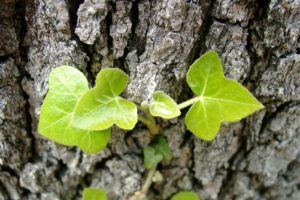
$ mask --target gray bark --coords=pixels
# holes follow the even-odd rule
[[[133,131],[126,132],[114,127],[111,141],[106,149],[95,155],[88,155],[76,148],[59,145],[40,136],[37,132],[37,126],[40,106],[47,91],[47,82],[50,71],[60,65],[69,65],[76,66],[88,76],[91,83],[101,68],[117,66],[130,74],[130,82],[123,96],[138,103],[150,99],[154,90],[163,90],[179,102],[192,96],[184,80],[189,65],[208,49],[214,49],[221,55],[226,75],[240,82],[251,90],[266,108],[242,121],[230,124],[223,124],[217,138],[211,142],[201,141],[188,132],[183,123],[184,115],[173,121],[158,120],[174,154],[173,161],[162,163],[159,168],[165,178],[163,183],[153,185],[150,192],[151,199],[169,199],[176,191],[191,190],[196,192],[204,199],[288,199],[300,200],[300,29],[300,5],[299,0],[149,0],[46,0],[0,0],[0,7],[0,199],[50,199],[80,199],[83,188],[91,186],[104,188],[108,193],[109,199],[125,199],[140,188],[146,177],[141,148],[150,142],[150,137],[146,128],[140,123]]]

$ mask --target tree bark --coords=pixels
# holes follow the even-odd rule
[[[174,157],[172,161],[163,163],[158,167],[164,177],[164,182],[152,185],[150,192],[150,199],[168,199],[177,191],[190,190],[197,192],[202,199],[291,199],[300,200],[300,39],[300,5],[298,0],[83,0],[1,0],[0,7],[0,199],[43,199],[47,200],[70,199],[80,199],[83,188],[91,186],[104,188],[107,192],[109,199],[124,200],[140,189],[146,177],[146,171],[143,166],[142,147],[150,143],[150,136],[145,126],[138,124],[134,130],[126,132],[117,128],[113,128],[112,137],[107,148],[95,155],[89,155],[82,152],[77,148],[59,145],[40,136],[37,129],[40,106],[47,91],[48,77],[51,70],[60,65],[69,65],[77,67],[88,76],[91,86],[98,71],[106,67],[119,67],[129,74],[130,82],[123,96],[137,103],[150,99],[154,90],[163,90],[179,102],[193,96],[185,81],[185,75],[191,63],[208,49],[215,49],[222,59],[226,76],[235,79],[247,87],[267,107],[242,121],[230,124],[224,123],[216,139],[211,142],[205,142],[195,137],[187,131],[184,125],[184,114],[176,120],[168,121],[158,119],[164,134],[167,138]]]

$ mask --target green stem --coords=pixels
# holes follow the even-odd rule
[[[159,130],[156,124],[157,123],[155,123],[151,120],[150,120],[146,117],[139,115],[138,117],[139,121],[140,121],[144,124],[146,125],[149,130],[150,133],[154,135],[158,134]]]
[[[155,118],[152,116],[149,110],[149,104],[146,102],[142,102],[141,106],[138,105],[138,110],[139,108],[142,112],[143,110],[143,114],[139,114],[138,117],[139,121],[140,121],[147,126],[148,129],[151,134],[155,135],[159,133],[159,127],[157,126]],[[142,200],[146,199],[146,196],[152,183],[153,176],[155,175],[157,165],[154,168],[150,169],[147,176],[144,184],[143,185],[141,190],[136,192],[135,193],[132,197],[129,198],[129,200]]]
[[[156,121],[154,117],[151,114],[149,110],[149,106],[148,103],[144,102],[143,102],[141,106],[139,106],[139,110],[140,108],[143,112],[143,115],[139,115],[138,118],[140,121],[146,125],[152,135],[155,135],[159,133],[159,129],[156,123]]]
[[[152,183],[152,179],[156,171],[156,165],[155,167],[151,169],[148,173],[146,180],[143,186],[142,185],[142,189],[141,192],[146,195],[147,194]]]
[[[198,96],[196,97],[195,97],[186,101],[183,102],[178,105],[179,109],[183,109],[197,102],[202,100],[203,97],[202,96]]]
[[[141,190],[134,193],[135,194],[128,199],[130,200],[144,200],[148,199],[146,197],[149,190],[151,186],[153,177],[155,175],[156,169],[156,165],[154,168],[150,169],[146,178],[146,180],[144,184],[143,185]]]

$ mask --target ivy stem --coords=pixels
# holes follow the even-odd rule
[[[150,169],[148,173],[144,184],[143,185],[141,190],[134,193],[135,194],[128,199],[129,200],[144,200],[148,199],[146,197],[149,190],[151,186],[153,177],[155,175],[156,169],[157,166],[153,167],[155,168]]]
[[[152,135],[155,135],[159,133],[159,127],[157,126],[155,118],[152,116],[149,110],[149,106],[148,103],[144,102],[139,107],[139,109],[143,111],[143,115],[138,115],[138,119],[147,126],[147,127]]]
[[[202,101],[204,97],[202,96],[198,96],[196,97],[195,97],[186,101],[183,102],[178,105],[179,109],[183,109],[197,102]]]
[[[144,116],[139,115],[138,117],[139,121],[140,121],[147,126],[148,129],[151,134],[154,135],[158,134],[159,131],[157,126],[155,122],[154,124],[153,121]]]
[[[159,127],[156,123],[156,122],[155,118],[151,115],[149,108],[149,104],[146,102],[142,102],[140,106],[138,104],[137,106],[143,113],[138,115],[138,119],[144,124],[146,125],[149,131],[152,135],[155,135],[159,133]],[[152,180],[154,175],[155,175],[156,169],[157,166],[156,166],[149,170],[144,184],[143,185],[141,190],[136,192],[135,193],[132,197],[129,198],[129,200],[145,200],[148,192],[152,184]]]
[[[146,195],[147,194],[152,183],[152,179],[156,171],[156,165],[155,167],[149,170],[146,180],[143,186],[142,185],[142,189],[141,192]]]

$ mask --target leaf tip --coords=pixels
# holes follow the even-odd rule
[[[264,109],[265,108],[265,104],[264,106],[263,104],[259,102],[259,109],[258,110]]]
[[[210,56],[216,58],[220,60],[220,58],[218,54],[215,50],[211,49],[212,50],[209,50],[203,54],[200,58],[202,57],[206,57]]]
[[[215,139],[218,133],[218,131],[212,134],[211,133],[207,134],[209,133],[201,133],[194,131],[190,130],[195,136],[207,142],[209,142]]]

